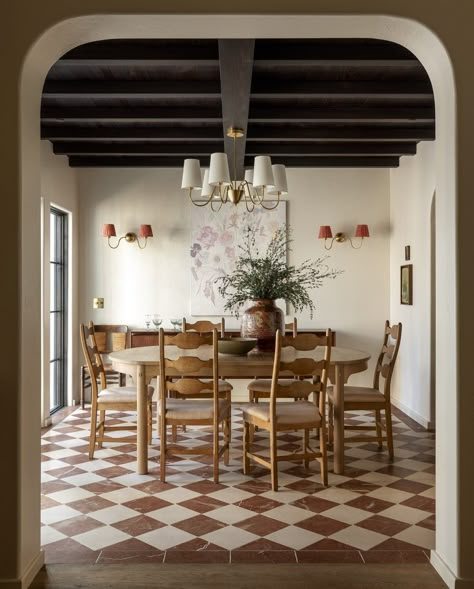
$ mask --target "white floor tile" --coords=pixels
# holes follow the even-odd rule
[[[327,510],[323,513],[324,517],[328,517],[345,523],[351,524],[355,524],[368,518],[372,516],[370,512],[356,508],[343,504],[334,507]]]
[[[266,536],[265,538],[274,542],[284,545],[291,549],[300,550],[323,539],[323,536],[295,526],[288,526]]]
[[[356,526],[350,526],[330,536],[331,539],[347,544],[361,550],[368,550],[388,539],[387,536]]]
[[[309,518],[315,514],[313,512],[294,506],[286,504],[265,512],[264,516],[289,524],[294,524]]]
[[[115,503],[123,503],[144,497],[148,496],[147,494],[138,490],[131,488],[125,487],[125,488],[112,491],[107,493],[103,493],[101,496],[106,499]]]
[[[41,532],[41,545],[44,546],[57,541],[62,540],[67,538],[67,536],[55,529],[49,526],[42,526],[40,530]]]
[[[58,505],[41,511],[41,522],[47,525],[61,521],[64,521],[70,518],[82,515],[82,513],[65,505]]]
[[[74,536],[74,540],[91,549],[92,550],[100,550],[104,548],[126,540],[130,538],[129,535],[115,528],[108,526],[103,526]]]
[[[226,505],[228,506],[221,507],[208,512],[204,515],[211,518],[229,525],[229,524],[233,524],[255,516],[255,512],[239,507],[236,505]],[[264,515],[268,515],[267,511]]]
[[[421,546],[426,549],[434,549],[435,545],[435,532],[431,530],[418,526],[411,526],[394,536],[394,538],[402,541]]]
[[[186,508],[179,505],[171,505],[148,513],[147,512],[147,516],[167,524],[172,524],[198,515],[196,512]]]
[[[187,500],[192,499],[200,495],[197,493],[188,489],[180,488],[173,488],[156,494],[156,498],[157,497],[168,502],[177,504]]]
[[[105,524],[111,524],[128,519],[132,518],[137,516],[137,512],[122,505],[115,505],[110,507],[92,512],[88,514],[88,517],[91,517]]]
[[[203,539],[228,550],[232,550],[259,539],[260,537],[239,528],[231,526],[227,526],[225,527],[202,536]]]
[[[378,515],[386,517],[413,525],[427,518],[429,515],[424,511],[407,506],[401,505],[395,505],[385,510],[381,511]]]
[[[48,495],[48,497],[59,503],[65,504],[70,503],[74,501],[87,498],[93,496],[94,494],[79,487],[56,492]]]
[[[136,537],[139,540],[161,550],[165,550],[194,539],[194,536],[182,530],[171,526],[167,526],[146,533]]]

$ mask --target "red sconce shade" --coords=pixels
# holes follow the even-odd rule
[[[370,237],[368,225],[366,224],[360,224],[356,226],[355,237],[366,238],[366,237]]]
[[[321,239],[330,239],[333,237],[331,227],[326,225],[322,225],[324,226],[320,226],[318,238]]]
[[[153,237],[153,233],[151,225],[147,224],[141,224],[140,226],[139,233],[139,237],[145,237],[143,238]]]
[[[114,224],[105,224],[103,225],[103,229],[102,236],[105,237],[114,237],[116,236],[116,232]]]

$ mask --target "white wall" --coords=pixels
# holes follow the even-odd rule
[[[42,242],[42,280],[44,285],[42,305],[42,325],[43,329],[42,346],[42,424],[48,423],[50,406],[49,400],[50,386],[49,359],[49,301],[50,267],[49,237],[50,233],[49,209],[53,205],[68,212],[70,221],[69,228],[69,296],[68,305],[70,310],[69,317],[68,342],[69,365],[68,372],[68,405],[77,399],[79,335],[78,326],[78,299],[77,295],[78,277],[78,200],[77,174],[75,170],[69,167],[67,157],[53,155],[51,142],[41,141],[41,152]]]
[[[391,290],[390,316],[393,322],[401,321],[403,325],[402,339],[393,381],[392,395],[394,403],[420,423],[426,427],[434,427],[434,380],[432,376],[431,319],[432,305],[436,304],[432,297],[432,278],[431,274],[432,258],[432,207],[435,188],[435,144],[426,142],[418,144],[418,154],[414,157],[403,157],[400,161],[400,168],[391,170],[390,175],[390,189],[391,235],[390,250]],[[413,306],[400,305],[400,266],[404,264],[413,264]],[[404,248],[408,244],[411,248],[411,260],[406,263]]]
[[[160,313],[168,326],[170,317],[189,316],[190,279],[189,272],[190,223],[192,206],[185,192],[180,189],[181,171],[177,169],[80,169],[78,173],[80,190],[81,221],[80,226],[80,302],[80,320],[101,323],[125,323],[131,326],[144,327],[144,313]],[[337,345],[369,350],[375,358],[381,343],[383,324],[389,313],[389,171],[376,169],[289,169],[288,174],[289,187],[288,219],[294,238],[289,262],[296,263],[330,253],[329,264],[345,272],[319,290],[313,291],[317,310],[312,320],[306,311],[298,317],[300,327],[330,327],[337,331]],[[359,251],[352,249],[349,243],[335,244],[331,252],[326,252],[322,241],[317,239],[319,224],[331,224],[334,231],[346,231],[353,236],[356,223],[368,223],[372,235]],[[154,238],[150,240],[145,250],[139,250],[136,244],[121,243],[117,250],[110,249],[101,234],[103,223],[115,223],[118,236],[128,231],[137,231],[141,222],[153,225]],[[370,384],[372,376],[370,371],[353,377],[353,383]],[[97,310],[92,308],[93,297],[105,297],[105,309]],[[225,322],[230,327],[240,325],[235,318],[229,317]]]

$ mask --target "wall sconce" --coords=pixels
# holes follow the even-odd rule
[[[318,238],[325,240],[324,245],[325,249],[329,250],[332,248],[334,241],[341,243],[348,239],[353,249],[359,249],[362,247],[363,239],[370,237],[368,225],[366,224],[359,224],[356,226],[355,237],[360,239],[360,244],[357,246],[353,244],[352,239],[343,232],[338,232],[333,238],[331,227],[326,225],[320,226]],[[327,239],[332,239],[328,248],[327,244]]]
[[[149,237],[153,237],[153,233],[151,225],[145,224],[140,225],[138,237],[136,233],[130,232],[119,238],[116,245],[111,245],[110,240],[111,237],[116,237],[116,232],[114,224],[104,224],[103,229],[102,236],[108,238],[108,243],[109,247],[113,249],[117,249],[120,243],[124,239],[129,243],[137,242],[138,248],[143,249],[147,246],[147,240]],[[144,244],[141,246],[139,238],[144,238]]]

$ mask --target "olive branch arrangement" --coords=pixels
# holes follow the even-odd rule
[[[215,282],[219,284],[218,292],[226,301],[224,308],[238,317],[242,307],[248,300],[263,299],[282,299],[291,304],[297,313],[309,307],[311,319],[315,310],[315,305],[309,293],[310,290],[321,287],[326,279],[333,279],[343,271],[329,268],[326,263],[327,256],[312,261],[306,260],[298,266],[288,264],[286,260],[291,241],[290,231],[285,225],[276,230],[266,250],[261,254],[257,245],[256,229],[250,227],[246,227],[243,245],[238,245],[240,252],[233,271],[217,278]]]

